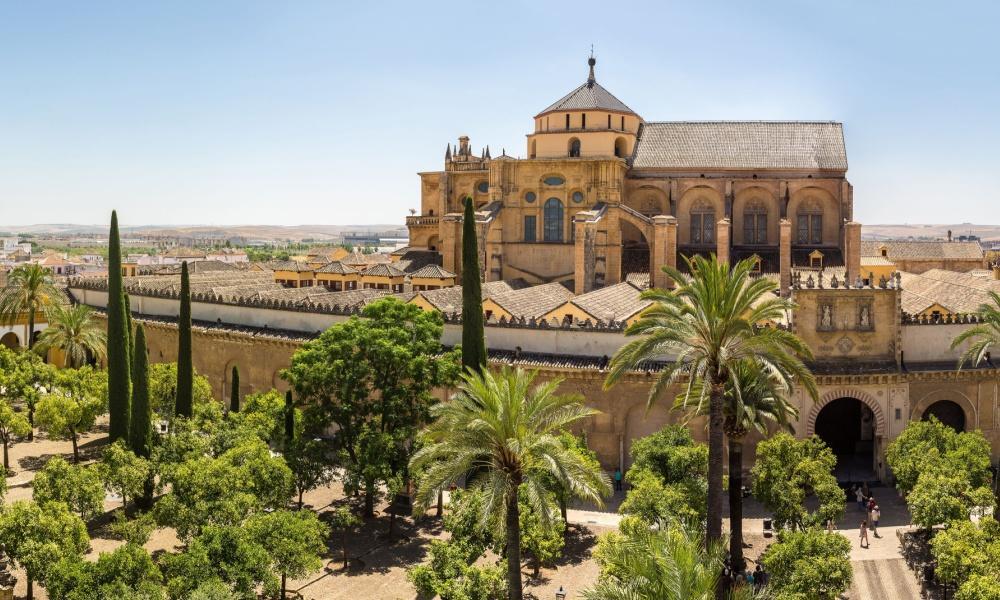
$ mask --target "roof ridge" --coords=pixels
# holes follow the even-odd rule
[[[723,124],[746,123],[775,124],[824,124],[843,125],[843,121],[829,120],[804,120],[800,119],[782,120],[751,119],[743,120],[738,120],[724,119],[722,120],[672,120],[646,121],[645,123],[650,125],[663,124]]]

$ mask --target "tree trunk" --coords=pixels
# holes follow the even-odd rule
[[[71,428],[70,431],[72,443],[73,452],[74,464],[79,464],[79,456],[77,435],[74,429]]]
[[[283,572],[281,576],[281,591],[280,598],[284,599],[285,597],[286,599],[286,574]]]
[[[347,533],[346,529],[343,533],[342,538],[343,562],[345,571],[347,571],[349,566],[349,562],[347,544]]]
[[[33,403],[28,403],[28,412],[29,432],[27,438],[28,441],[33,441],[34,435],[34,407]]]
[[[506,531],[506,557],[508,565],[508,576],[509,600],[522,600],[523,596],[521,576],[519,513],[519,509],[517,493],[517,486],[509,494],[507,500]]]
[[[438,490],[437,499],[436,517],[440,519],[443,515],[443,488]]]
[[[8,445],[9,447],[8,440],[4,437],[3,446],[4,455],[3,458],[3,463],[5,474],[9,474],[10,472],[9,464]]]
[[[28,315],[28,330],[27,334],[28,348],[30,351],[34,345],[34,336],[33,338],[35,320],[34,317],[34,308],[29,306]]]
[[[745,568],[742,551],[743,540],[742,535],[742,460],[743,444],[741,438],[729,437],[729,491],[730,513],[730,563],[733,569],[741,571]]]
[[[298,499],[298,508],[300,511],[303,507],[303,499],[304,489],[300,488],[299,490]]]
[[[365,485],[364,510],[364,514],[365,518],[370,518],[374,517],[374,496],[375,492],[374,487],[374,483],[370,483]]]
[[[33,595],[33,580],[31,575],[27,575],[27,589],[26,600],[33,600],[34,596]]]
[[[559,494],[558,499],[559,506],[562,519],[564,524],[568,523],[567,512],[567,502],[565,494]]]
[[[724,418],[723,413],[723,402],[724,388],[722,382],[713,381],[711,386],[708,443],[709,448],[706,547],[709,547],[721,539],[722,527],[723,499],[722,495]],[[725,590],[720,580],[716,587],[716,598],[720,600],[724,598]]]

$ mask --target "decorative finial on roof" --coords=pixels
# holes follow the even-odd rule
[[[489,151],[489,147],[487,144],[485,151],[485,158],[487,159],[491,159],[490,150]]]
[[[592,85],[596,83],[595,70],[596,60],[593,55],[593,44],[591,47],[591,54],[588,60],[589,70],[588,85]]]
[[[447,161],[451,159],[451,143],[447,144],[446,149],[445,160]]]

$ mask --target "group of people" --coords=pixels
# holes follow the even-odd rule
[[[728,589],[735,589],[744,586],[748,586],[752,587],[757,591],[766,585],[769,577],[768,573],[758,563],[753,571],[748,569],[744,570],[733,569],[730,562],[729,557],[726,557],[723,564],[722,579]]]
[[[856,484],[852,486],[851,492],[855,497],[859,510],[866,511],[866,518],[861,522],[860,529],[859,543],[862,548],[869,548],[869,543],[868,532],[871,531],[873,536],[877,538],[880,537],[877,530],[880,517],[880,509],[874,497],[869,491],[867,484]]]

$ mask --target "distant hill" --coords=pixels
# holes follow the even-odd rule
[[[868,240],[905,239],[922,240],[947,239],[948,231],[952,232],[953,240],[963,235],[975,235],[984,240],[1000,240],[1000,225],[980,225],[968,223],[956,224],[933,225],[927,224],[862,224],[862,238]]]
[[[178,237],[243,237],[248,239],[281,240],[299,241],[305,239],[323,240],[340,238],[344,232],[396,232],[405,237],[406,228],[399,223],[390,224],[338,225],[298,225],[294,226],[250,225],[215,226],[207,225],[149,225],[126,227],[121,228],[122,235],[136,234],[140,235]],[[0,223],[0,233],[67,236],[78,235],[97,235],[106,234],[108,230],[107,225],[44,224],[25,226],[6,226]]]

